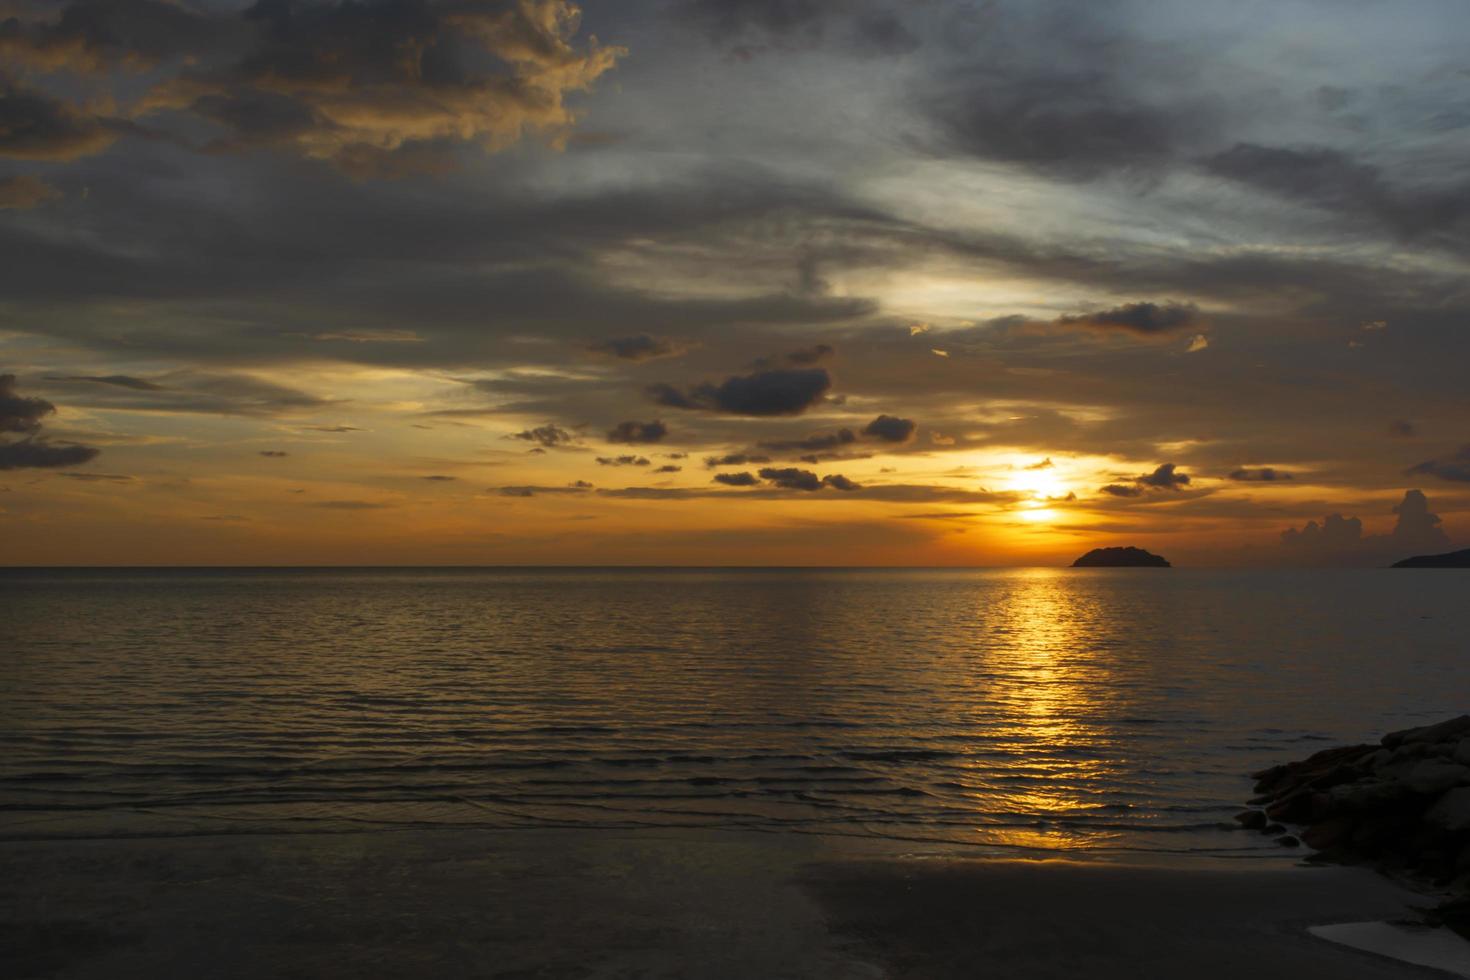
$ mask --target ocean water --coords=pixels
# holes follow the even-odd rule
[[[1320,749],[1470,710],[1470,573],[1456,571],[950,570],[7,570],[0,571],[0,839],[367,831],[412,828],[728,829],[934,843],[974,853],[1148,853],[1251,857],[1280,851],[1267,839],[1228,828],[1251,787],[1248,772]]]

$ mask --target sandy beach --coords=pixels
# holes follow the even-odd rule
[[[1308,926],[1400,917],[1418,899],[1365,871],[1295,867],[1232,869],[1226,861],[1183,869],[1053,861],[956,860],[929,854],[896,856],[890,843],[733,833],[440,832],[8,842],[0,847],[0,937],[7,977],[109,978],[212,977],[741,977],[928,978],[975,977],[1400,978],[1446,976],[1313,938]]]

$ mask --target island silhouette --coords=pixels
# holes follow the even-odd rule
[[[1070,567],[1172,567],[1170,562],[1164,558],[1139,548],[1129,547],[1110,547],[1094,549],[1075,560]]]
[[[1440,554],[1415,556],[1395,562],[1391,567],[1396,568],[1470,568],[1470,549],[1464,549],[1458,551]]]

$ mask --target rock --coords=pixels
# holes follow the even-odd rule
[[[1268,836],[1276,836],[1286,833],[1286,829],[1283,825],[1276,823],[1271,823],[1261,829],[1261,833]]]
[[[1455,751],[1452,756],[1455,762],[1465,765],[1470,765],[1470,737],[1466,737],[1459,740]]]
[[[1425,821],[1433,826],[1450,831],[1470,831],[1470,785],[1447,790],[1439,799],[1424,815]]]
[[[1436,795],[1457,786],[1470,786],[1470,767],[1435,759],[1426,759],[1417,762],[1400,780],[1414,792],[1427,795]]]
[[[1339,816],[1310,826],[1301,836],[1302,842],[1317,850],[1330,850],[1351,841],[1354,824],[1350,817]]]
[[[1328,795],[1332,798],[1335,809],[1364,810],[1395,802],[1409,795],[1409,789],[1401,782],[1372,779],[1365,779],[1353,783],[1336,786],[1331,789]]]
[[[1171,567],[1171,563],[1162,557],[1135,547],[1110,547],[1092,550],[1074,561],[1071,567]]]
[[[1289,823],[1304,823],[1311,817],[1313,810],[1313,793],[1304,789],[1297,789],[1266,809],[1266,814],[1271,820]]]
[[[1382,738],[1382,745],[1389,747],[1395,747],[1405,743],[1432,742],[1455,740],[1470,734],[1470,715],[1463,715],[1453,719],[1428,726],[1389,733]]]
[[[1404,559],[1394,563],[1391,567],[1396,568],[1470,568],[1470,548],[1459,551],[1441,554],[1417,556]]]
[[[1259,810],[1246,810],[1236,815],[1235,820],[1245,829],[1258,830],[1263,828],[1267,825],[1268,821],[1265,813]]]
[[[1294,848],[1299,846],[1301,842],[1294,836],[1290,835],[1286,835],[1276,839],[1277,844],[1283,847]]]

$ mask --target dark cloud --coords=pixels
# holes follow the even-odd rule
[[[0,471],[25,468],[51,468],[78,465],[96,458],[100,451],[95,448],[71,443],[55,443],[39,438],[28,438],[6,443],[0,443]]]
[[[44,380],[63,383],[87,384],[93,387],[85,395],[79,394],[74,399],[84,405],[113,410],[269,417],[327,407],[336,403],[303,391],[250,375],[216,372],[176,371],[151,379],[125,375],[47,375]]]
[[[25,175],[0,178],[0,210],[26,210],[38,207],[62,196],[61,191],[42,179]]]
[[[668,433],[668,428],[662,421],[657,420],[650,422],[623,421],[607,434],[607,441],[613,443],[636,444],[650,444],[660,442]]]
[[[1201,107],[1187,107],[1132,96],[1119,82],[1124,75],[1085,65],[1057,67],[1054,60],[1020,61],[1026,54],[1020,47],[996,51],[997,58],[979,57],[970,63],[980,66],[959,72],[928,100],[926,108],[939,121],[949,150],[1072,179],[1091,179],[1113,171],[1151,171],[1171,163],[1205,123]],[[1076,52],[1081,58],[1098,59],[1097,48]],[[1051,43],[1062,40],[1058,30]]]
[[[516,440],[534,442],[545,448],[554,448],[575,444],[576,436],[572,433],[554,424],[549,423],[544,425],[509,435],[505,438]]]
[[[459,478],[449,475],[434,475],[426,475],[419,478],[428,482],[437,482],[441,483],[450,482],[456,482]]]
[[[831,386],[831,378],[825,369],[762,370],[749,375],[729,377],[719,385],[705,383],[681,390],[667,384],[656,384],[647,390],[648,395],[655,403],[675,408],[759,417],[794,415],[800,414],[822,399]]]
[[[685,348],[667,339],[653,337],[647,334],[638,334],[632,336],[608,339],[589,345],[589,350],[619,358],[638,362],[676,356],[683,353]]]
[[[822,480],[815,474],[809,471],[796,468],[761,468],[759,472],[759,476],[781,488],[808,491],[820,490],[823,485]]]
[[[503,496],[528,498],[540,495],[572,495],[583,494],[589,491],[593,486],[590,482],[582,481],[577,481],[564,486],[506,486],[498,488],[491,488]]]
[[[78,0],[64,6],[58,19],[24,21],[13,17],[0,24],[0,53],[18,64],[45,71],[65,70],[77,73],[102,73],[116,65],[138,71],[157,67],[162,61],[194,55],[217,46],[222,40],[223,18],[212,18],[181,5],[157,0]]]
[[[263,457],[276,458],[282,458],[286,457],[290,454],[286,451],[266,450],[262,450],[258,454]]]
[[[705,468],[715,468],[725,466],[741,466],[768,463],[772,461],[768,456],[742,453],[737,453],[718,456],[711,456],[704,459]]]
[[[879,415],[863,429],[863,434],[886,442],[903,443],[910,441],[913,437],[917,426],[912,420],[886,415]]]
[[[1259,468],[1239,468],[1227,474],[1230,480],[1242,482],[1264,482],[1289,481],[1293,479],[1293,475],[1288,472],[1277,470],[1271,467],[1263,467]]]
[[[734,473],[718,473],[713,476],[712,480],[729,486],[746,487],[758,485],[759,481],[754,475],[748,472],[738,472]]]
[[[343,425],[338,425],[334,426],[307,426],[301,427],[303,431],[311,431],[329,433],[341,433],[363,431],[358,427]]]
[[[1413,438],[1417,433],[1416,426],[1412,421],[1399,419],[1390,422],[1388,428],[1388,433],[1392,436],[1400,438]]]
[[[1167,463],[1159,465],[1153,472],[1138,477],[1136,481],[1138,485],[1152,489],[1160,489],[1177,490],[1191,482],[1188,475],[1177,470],[1176,463]]]
[[[817,364],[835,354],[835,349],[830,345],[823,343],[789,352],[781,358],[769,357],[758,358],[751,367],[760,370],[767,370],[775,367],[783,361],[790,364],[805,367]]]
[[[615,457],[597,457],[596,462],[601,465],[608,466],[649,466],[652,462],[647,458],[642,456],[628,455],[622,455]]]
[[[0,69],[0,157],[48,161],[68,161],[98,152],[110,146],[127,127],[114,121],[98,117],[21,83]]]
[[[1321,523],[1310,521],[1300,529],[1289,529],[1281,533],[1282,548],[1293,561],[1310,564],[1382,565],[1412,555],[1445,551],[1451,547],[1450,539],[1441,527],[1441,518],[1429,510],[1428,500],[1420,490],[1410,489],[1392,511],[1398,518],[1390,534],[1384,535],[1364,535],[1362,521],[1356,517],[1345,518],[1340,514],[1329,514]]]
[[[812,347],[797,350],[788,354],[787,359],[790,363],[801,366],[809,366],[818,363],[834,354],[834,348],[826,344],[818,344]]]
[[[1453,454],[1419,463],[1405,470],[1405,475],[1430,475],[1442,480],[1454,482],[1470,482],[1470,445],[1466,445]]]
[[[1049,456],[1041,461],[1024,467],[1026,471],[1038,471],[1053,468],[1054,465]]]
[[[27,468],[52,468],[79,465],[98,457],[100,449],[68,442],[54,443],[39,435],[43,418],[55,412],[55,406],[45,399],[22,396],[15,391],[16,377],[12,374],[0,374],[0,433],[20,434],[22,438],[11,441],[0,441],[0,471]]]
[[[682,471],[682,467],[674,464],[666,464],[656,468],[653,472],[660,473],[676,473]]]
[[[857,441],[857,435],[847,428],[842,428],[833,433],[817,434],[798,440],[767,441],[758,444],[762,448],[778,452],[799,452],[828,450],[851,444]],[[762,459],[758,462],[765,462],[768,460]]]
[[[387,509],[393,505],[385,503],[346,499],[344,500],[328,500],[313,502],[308,505],[316,508],[337,510],[352,511]]]
[[[369,5],[350,2],[259,2],[245,12],[200,10],[145,0],[75,0],[54,23],[41,16],[9,19],[0,30],[0,50],[16,63],[99,72],[113,67],[158,68],[161,76],[131,108],[140,118],[167,111],[184,111],[226,130],[209,148],[218,152],[265,147],[329,163],[355,176],[389,176],[449,167],[453,148],[469,145],[496,151],[535,131],[561,138],[576,121],[565,97],[588,87],[615,64],[623,49],[573,41],[580,11],[567,0],[469,0],[453,4],[384,0]],[[117,126],[5,80],[0,111],[0,154],[69,160],[105,149],[117,136]]]
[[[129,475],[85,472],[64,472],[56,475],[69,479],[84,482],[131,483],[135,480]]]
[[[45,399],[20,396],[15,390],[16,378],[14,374],[0,374],[0,433],[33,433],[41,429],[41,419],[55,412],[55,406]]]
[[[861,485],[840,474],[830,474],[823,477],[822,481],[824,485],[841,491],[854,491],[862,489]]]
[[[1462,183],[1447,188],[1403,189],[1392,186],[1379,167],[1359,161],[1345,151],[1324,147],[1286,148],[1239,142],[1229,150],[1210,157],[1205,165],[1213,173],[1297,203],[1307,204],[1344,217],[1371,221],[1398,236],[1408,238],[1452,228],[1470,218],[1470,184]]]
[[[1157,304],[1150,302],[1139,302],[1101,311],[1059,318],[1056,323],[1066,326],[1079,326],[1102,330],[1120,330],[1141,335],[1157,334],[1198,327],[1202,323],[1198,309],[1191,304]]]
[[[43,380],[62,382],[87,382],[112,386],[141,391],[162,391],[166,389],[162,386],[148,380],[131,376],[123,375],[91,376],[72,375],[68,376],[46,376]]]
[[[1113,496],[1124,497],[1136,497],[1141,496],[1144,492],[1142,488],[1134,484],[1109,484],[1100,488],[1100,492]]]
[[[896,56],[915,50],[921,43],[897,15],[882,4],[851,0],[828,2],[821,0],[680,0],[674,8],[677,19],[706,33],[712,41],[747,59],[766,47],[778,50],[840,46],[864,55]]]

